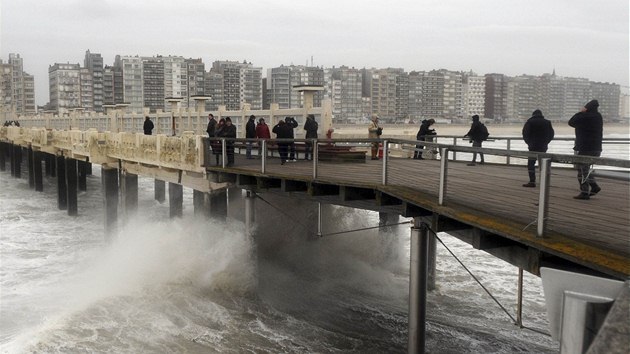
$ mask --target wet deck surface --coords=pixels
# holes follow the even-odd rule
[[[526,188],[521,185],[528,181],[526,167],[488,164],[469,166],[462,162],[449,162],[447,192],[444,206],[438,206],[439,171],[441,162],[434,160],[418,160],[398,158],[389,158],[388,185],[382,186],[382,161],[368,160],[364,163],[319,163],[317,182],[377,189],[427,209],[496,233],[523,243],[597,269],[611,270],[618,274],[630,275],[630,182],[600,178],[598,182],[603,190],[589,200],[577,200],[572,197],[579,194],[576,170],[552,167],[548,227],[548,236],[543,239],[536,237],[536,221],[538,209],[539,188]],[[302,160],[281,165],[279,158],[269,158],[267,163],[265,176],[282,179],[312,181],[312,162]],[[259,159],[249,159],[237,154],[235,166],[225,169],[230,173],[260,176],[261,164]],[[221,170],[210,166],[209,170]]]

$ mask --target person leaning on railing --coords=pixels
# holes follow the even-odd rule
[[[600,157],[602,151],[603,129],[603,119],[601,115],[598,111],[599,104],[597,100],[591,100],[577,113],[569,120],[568,124],[575,129],[575,136],[576,134],[574,149],[577,155]],[[591,172],[590,164],[577,164],[578,173],[577,175],[581,193],[574,197],[576,199],[588,200],[591,196],[595,195],[601,191],[601,187],[596,182],[595,178]]]
[[[304,126],[304,130],[306,131],[305,138],[308,139],[318,139],[318,124],[315,119],[315,116],[311,114],[308,114]],[[312,155],[312,141],[307,140],[305,144],[305,160],[311,160],[313,156]]]
[[[522,130],[523,139],[528,146],[528,150],[531,152],[546,152],[548,148],[548,145],[554,137],[554,130],[550,121],[544,118],[542,113],[538,108],[532,113],[532,117],[527,120]],[[529,183],[523,184],[523,187],[536,187],[536,177],[535,164],[538,158],[529,156],[527,166],[529,179]]]
[[[378,124],[379,119],[377,115],[373,113],[371,122],[368,128],[368,138],[373,139],[378,139],[382,134],[382,128]],[[371,160],[378,160],[379,142],[373,142],[371,146]]]
[[[230,117],[226,117],[225,121],[225,125],[221,132],[221,137],[227,138],[226,141],[226,147],[227,167],[234,165],[234,146],[236,135],[236,126],[233,125]]]

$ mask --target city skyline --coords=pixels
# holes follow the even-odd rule
[[[406,71],[444,69],[455,71],[473,71],[479,74],[500,73],[512,76],[556,72],[559,76],[587,78],[592,81],[616,83],[628,87],[628,1],[613,0],[603,6],[585,1],[568,1],[513,3],[486,1],[400,1],[387,8],[374,1],[355,1],[300,3],[280,1],[254,2],[215,1],[206,3],[187,1],[172,3],[157,1],[82,1],[64,0],[51,3],[31,0],[4,0],[2,6],[1,57],[7,57],[9,53],[20,53],[24,59],[24,70],[35,76],[37,105],[45,104],[49,99],[47,74],[48,66],[57,63],[81,63],[86,49],[102,54],[105,63],[112,63],[115,55],[177,55],[201,59],[206,63],[218,60],[245,60],[266,69],[283,65],[312,63],[319,67],[346,66],[358,68],[402,68]]]

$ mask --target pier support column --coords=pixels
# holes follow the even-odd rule
[[[408,330],[408,353],[424,353],[425,349],[427,286],[429,244],[428,229],[427,225],[421,221],[421,218],[417,217],[414,220],[414,224],[411,229],[409,297]]]
[[[436,274],[437,252],[437,239],[435,234],[431,233],[430,232],[429,236],[429,248],[428,271],[428,290],[432,291],[436,289]],[[435,213],[432,216],[431,227],[435,232],[439,232],[439,215]]]
[[[43,153],[39,151],[34,151],[33,158],[33,164],[34,180],[35,190],[40,192],[43,191],[43,178],[42,159],[42,155]]]
[[[221,190],[215,191],[210,194],[210,212],[213,217],[223,219],[227,218],[227,212],[228,208],[227,199],[227,192],[226,188]]]
[[[118,170],[114,168],[109,168],[104,166],[102,169],[102,181],[105,209],[105,225],[106,237],[110,238],[116,230],[117,228],[118,205],[119,199]]]
[[[81,191],[86,191],[87,189],[87,167],[89,163],[85,161],[78,161],[78,189]]]
[[[124,211],[125,219],[129,219],[131,217],[137,212],[138,204],[138,176],[127,172],[123,173],[123,178],[121,182],[121,186],[122,194],[124,202]]]
[[[166,190],[165,186],[165,182],[161,180],[155,179],[154,182],[154,199],[160,203],[164,203],[165,201],[165,194],[166,196],[165,190]]]
[[[193,197],[194,215],[204,217],[210,216],[210,194],[196,190],[193,190]]]
[[[6,144],[2,142],[0,142],[0,171],[6,171]]]
[[[67,193],[67,207],[68,215],[73,216],[78,215],[78,199],[77,194],[78,188],[77,184],[78,180],[77,165],[77,159],[68,158],[65,162],[65,170]]]
[[[169,215],[171,218],[178,217],[183,217],[183,186],[175,183],[169,182]]]
[[[58,209],[63,210],[67,210],[67,189],[65,171],[66,171],[65,164],[65,156],[56,156],[56,168],[55,168],[57,176],[57,183],[58,205]]]
[[[252,190],[247,190],[245,197],[245,226],[247,235],[253,237],[253,228],[255,221],[255,203],[256,195]]]
[[[12,145],[13,156],[12,159],[12,172],[13,170],[12,176],[16,178],[21,178],[21,172],[22,154],[22,150],[21,146],[17,145]]]
[[[33,167],[34,169],[33,160],[33,152],[32,147],[29,146],[26,151],[27,151],[27,158],[28,178],[29,187],[34,189],[35,185],[34,176],[34,172]]]
[[[46,175],[49,176],[54,177],[56,176],[55,161],[55,156],[51,154],[45,154],[44,160],[45,162]]]

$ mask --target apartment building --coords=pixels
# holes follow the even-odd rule
[[[49,81],[50,108],[60,114],[67,113],[70,109],[81,108],[81,73],[79,64],[61,63],[56,63],[48,67]]]
[[[153,113],[159,110],[165,111],[166,107],[168,106],[165,101],[165,68],[164,63],[161,57],[142,58],[143,82],[143,89],[144,107],[149,108],[149,111]]]
[[[408,91],[409,93],[407,73],[403,69],[397,68],[388,68],[384,69],[362,69],[362,75],[363,95],[370,97],[371,109],[371,114],[377,114],[385,121],[391,121],[402,120],[407,117],[407,112],[403,109],[408,106]],[[407,97],[396,97],[398,95],[407,93]]]
[[[313,85],[324,86],[325,80],[324,69],[316,67],[289,65],[291,66],[283,66],[272,68],[267,70],[267,82],[266,90],[269,103],[278,103],[279,108],[297,108],[302,107],[303,103],[302,93],[293,89],[294,86],[303,85]],[[320,91],[315,93],[313,102],[315,106],[320,106],[325,92]]]
[[[249,103],[252,109],[262,109],[262,68],[258,67],[254,67],[251,63],[244,62],[242,63],[234,61],[214,61],[211,70],[211,77],[218,78],[217,74],[220,74],[222,78],[222,96],[220,102],[216,96],[212,100],[215,105],[225,105],[228,110],[237,110],[241,108],[244,103]]]
[[[329,68],[324,71],[324,96],[330,99],[332,103],[333,123],[355,123],[360,122],[362,117],[364,117],[362,110],[363,103],[362,98],[362,79],[361,70],[344,66],[337,68]]]
[[[463,75],[462,79],[463,91],[463,118],[468,118],[474,115],[484,116],[485,90],[485,77],[477,75],[471,72]]]
[[[5,63],[0,59],[0,69],[1,73],[0,82],[0,100],[1,106],[3,112],[10,112],[18,114],[32,114],[36,113],[34,87],[34,77],[23,71],[23,58],[18,54],[10,53],[8,61]]]
[[[114,66],[121,70],[122,76],[123,102],[129,103],[128,110],[134,112],[143,112],[144,101],[143,92],[144,90],[143,81],[142,58],[138,56],[123,56],[117,55],[115,58]]]
[[[92,105],[94,111],[103,112],[104,96],[104,76],[104,65],[102,56],[98,53],[92,53],[88,49],[85,54],[84,62],[84,66],[89,72],[92,78],[92,92],[93,100]]]

